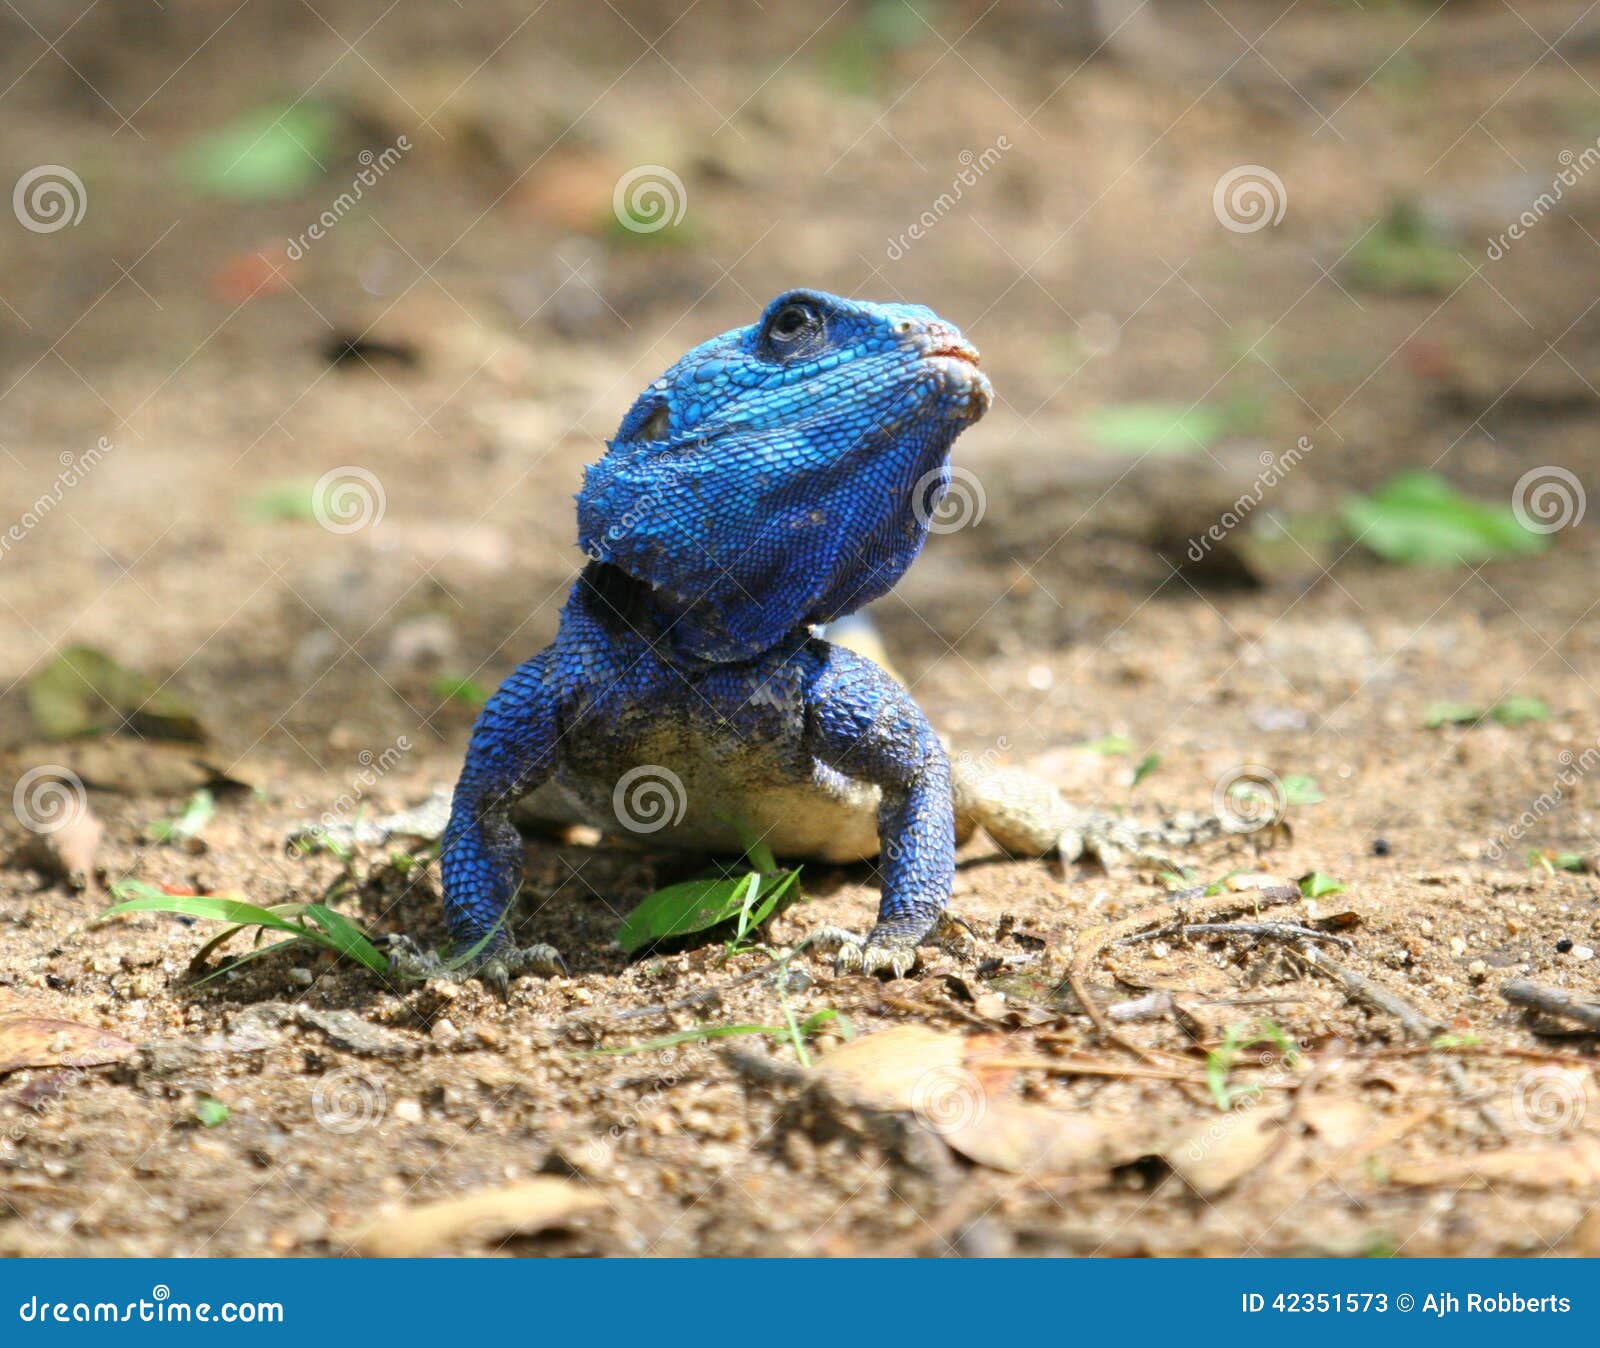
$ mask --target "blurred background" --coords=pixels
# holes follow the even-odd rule
[[[878,613],[893,650],[955,735],[1010,733],[1019,753],[1114,726],[1146,745],[1212,730],[1219,703],[1238,702],[1241,732],[1317,735],[1327,723],[1385,715],[1384,683],[1428,651],[1433,614],[1489,627],[1525,657],[1474,689],[1448,658],[1423,681],[1437,698],[1500,698],[1555,644],[1581,666],[1595,556],[1581,518],[1582,484],[1593,481],[1600,183],[1600,19],[1579,3],[862,1],[834,5],[286,3],[191,0],[117,6],[19,0],[0,9],[0,139],[13,208],[0,229],[0,490],[12,530],[0,566],[0,673],[15,693],[69,645],[91,646],[178,697],[232,757],[263,752],[282,781],[348,771],[352,750],[409,737],[417,777],[447,777],[481,694],[549,637],[576,567],[570,494],[638,389],[685,350],[796,284],[931,304],[979,344],[999,397],[993,413],[958,443],[956,488],[924,560]],[[1216,657],[1190,707],[1143,684],[1182,650]],[[14,695],[0,729],[13,740],[37,728]],[[1098,708],[1062,690],[1089,677],[1105,685]]]

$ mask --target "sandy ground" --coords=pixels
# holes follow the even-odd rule
[[[0,562],[0,729],[11,770],[77,764],[103,831],[88,891],[61,883],[18,818],[0,895],[0,1250],[8,1254],[325,1254],[384,1248],[370,1228],[417,1231],[417,1249],[514,1253],[1600,1253],[1600,1113],[1591,1034],[1528,1020],[1501,995],[1519,977],[1593,996],[1600,909],[1594,876],[1529,865],[1528,852],[1599,854],[1591,767],[1597,720],[1593,519],[1556,531],[1540,556],[1437,570],[1383,565],[1358,546],[1286,555],[1241,586],[1171,561],[1276,454],[1310,444],[1262,509],[1315,510],[1415,466],[1500,502],[1528,470],[1554,465],[1595,484],[1597,175],[1493,259],[1484,250],[1600,131],[1600,55],[1580,4],[1460,4],[1430,21],[1425,7],[1169,6],[1090,61],[1046,12],[956,5],[858,71],[859,15],[743,28],[704,4],[649,46],[617,17],[479,6],[438,33],[425,5],[285,14],[169,4],[167,26],[121,35],[100,15],[48,50],[25,30],[5,60],[4,163],[75,165],[89,208],[71,229],[0,229],[0,499],[15,519],[103,437],[109,445]],[[455,776],[473,709],[439,692],[441,674],[492,685],[548,638],[574,573],[570,493],[638,388],[684,350],[794,283],[931,303],[980,344],[1000,401],[957,448],[974,507],[874,612],[892,657],[954,749],[1040,770],[1076,800],[1143,814],[1206,806],[1231,773],[1313,778],[1320,801],[1287,805],[1287,824],[1188,857],[1202,883],[1239,870],[1334,877],[1344,891],[1260,915],[1327,929],[1318,949],[1380,990],[1311,969],[1298,942],[1233,934],[1140,940],[1088,962],[1097,1008],[1157,996],[1149,1018],[1096,1026],[1060,984],[1103,927],[1165,902],[1162,876],[1005,858],[980,838],[963,850],[954,905],[974,934],[898,983],[842,976],[806,953],[785,983],[740,979],[823,921],[861,927],[876,905],[873,868],[807,868],[804,900],[770,924],[769,949],[727,956],[720,940],[628,961],[613,943],[619,917],[684,863],[577,841],[531,840],[518,939],[558,944],[572,976],[516,982],[505,1006],[479,985],[398,985],[307,951],[269,957],[194,991],[182,976],[209,930],[152,914],[90,925],[119,879],[289,903],[325,896],[373,931],[443,936],[433,867],[287,853],[289,828],[330,808],[395,809]],[[148,842],[147,825],[180,813],[192,786],[134,746],[97,777],[74,744],[38,745],[23,689],[62,646],[98,646],[193,708],[232,789],[193,849]],[[311,88],[342,112],[346,132],[324,178],[290,200],[247,204],[199,195],[174,168],[182,145],[235,111]],[[1350,279],[1349,245],[1400,197],[1458,230],[1462,276],[1431,294],[1380,293]],[[1255,406],[1253,422],[1202,454],[1117,456],[1096,448],[1082,418],[1096,407],[1147,399]],[[607,226],[614,184],[637,165],[671,165],[683,186],[684,224],[662,242]],[[272,489],[354,467],[363,471],[364,527],[341,533],[261,506]],[[1218,178],[1245,163],[1274,169],[1287,206],[1276,226],[1224,229],[1212,207]],[[764,1034],[600,1055],[695,1027],[776,1024],[825,1011],[805,1078],[789,1038]],[[412,148],[298,261],[283,254],[368,160],[404,135]],[[1548,720],[1427,727],[1432,706],[1539,697]],[[419,1205],[478,1192],[497,1209],[463,1223]],[[991,146],[999,151],[953,207],[933,204]],[[389,348],[333,365],[328,348],[358,333]],[[869,1085],[826,1077],[842,1051],[864,1054]],[[1205,1073],[1228,1059],[1236,1099],[1222,1111]],[[629,14],[653,41],[674,16]],[[1229,1049],[1270,1022],[1284,1041]],[[1080,747],[1116,734],[1125,754]]]

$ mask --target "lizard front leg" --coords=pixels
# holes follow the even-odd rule
[[[549,648],[520,666],[488,701],[473,730],[463,769],[454,791],[441,854],[445,913],[452,941],[460,949],[478,948],[475,972],[503,992],[511,977],[523,972],[550,973],[566,969],[557,950],[544,944],[519,949],[505,932],[505,917],[519,889],[523,871],[523,842],[508,814],[514,804],[551,775],[558,736],[556,658]]]
[[[881,851],[881,897],[876,925],[864,940],[835,932],[826,933],[840,939],[838,961],[841,970],[886,971],[903,977],[915,963],[915,950],[938,926],[953,887],[955,831],[948,758],[926,718],[905,690],[877,666],[847,650],[827,646],[827,652],[805,690],[805,749],[818,761],[850,777],[879,786],[881,795],[877,824]]]

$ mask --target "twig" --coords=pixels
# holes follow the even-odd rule
[[[1303,897],[1297,886],[1280,885],[1208,896],[1204,887],[1197,887],[1171,895],[1165,903],[1142,910],[1121,921],[1107,925],[1090,934],[1074,956],[1064,981],[1088,1016],[1096,1031],[1103,1037],[1148,1061],[1150,1054],[1128,1041],[1112,1028],[1089,992],[1087,979],[1090,968],[1110,946],[1157,923],[1169,923],[1174,905],[1201,899],[1189,913],[1180,912],[1180,924],[1192,916],[1203,920],[1222,917],[1226,914],[1299,901]]]
[[[979,1067],[1015,1070],[1037,1070],[1056,1075],[1161,1080],[1176,1082],[1202,1087],[1207,1085],[1205,1078],[1196,1073],[1145,1065],[1125,1065],[1082,1059],[1017,1056],[979,1058]],[[1296,1089],[1299,1082],[1267,1083],[1283,1089]]]
[[[1600,1033],[1600,1004],[1576,999],[1565,990],[1524,980],[1515,980],[1502,987],[1501,996],[1512,1004],[1556,1018],[1569,1020],[1583,1026],[1587,1031]]]
[[[1092,1059],[1061,1057],[1006,1056],[986,1057],[979,1059],[980,1067],[1013,1070],[1038,1070],[1057,1075],[1160,1080],[1180,1082],[1201,1086],[1206,1084],[1204,1078],[1194,1072],[1156,1066],[1110,1063]]]
[[[1383,1059],[1413,1058],[1437,1054],[1467,1057],[1474,1056],[1565,1065],[1574,1068],[1589,1069],[1596,1066],[1596,1058],[1540,1049],[1515,1046],[1464,1043],[1441,1046],[1433,1045],[1407,1045],[1350,1054],[1349,1060],[1359,1062]]]
[[[1397,994],[1370,978],[1333,960],[1315,946],[1302,944],[1298,952],[1310,965],[1337,981],[1352,999],[1362,1001],[1396,1018],[1406,1033],[1420,1039],[1431,1040],[1444,1028]],[[1473,1091],[1459,1062],[1447,1059],[1443,1063],[1444,1074],[1463,1103],[1471,1104],[1486,1124],[1503,1139],[1509,1132],[1497,1111]]]
[[[1441,1023],[1431,1019],[1398,995],[1369,977],[1338,962],[1313,946],[1302,946],[1299,953],[1310,965],[1339,983],[1352,999],[1364,1002],[1396,1018],[1406,1033],[1418,1038],[1431,1039],[1445,1027]]]
[[[1114,944],[1121,946],[1173,936],[1186,938],[1203,935],[1237,935],[1280,940],[1320,940],[1340,945],[1346,948],[1354,948],[1354,942],[1343,936],[1291,923],[1265,922],[1203,922],[1173,925],[1124,937]]]

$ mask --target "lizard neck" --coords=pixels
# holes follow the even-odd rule
[[[665,598],[654,586],[609,563],[591,560],[575,583],[567,607],[567,619],[598,626],[610,642],[642,641],[657,660],[682,667],[707,667],[712,665],[745,663],[791,645],[797,647],[810,637],[810,628],[802,625],[772,645],[730,652],[727,658],[708,658],[700,648],[701,637],[690,635],[690,624],[683,621],[690,611]],[[695,609],[696,624],[705,620],[706,615]]]

